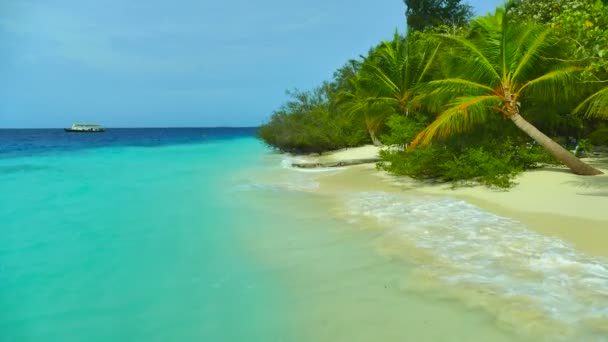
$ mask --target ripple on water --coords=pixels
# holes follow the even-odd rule
[[[240,182],[240,183],[232,187],[232,191],[241,192],[241,191],[248,192],[270,192],[293,191],[297,191],[308,192],[316,190],[320,185],[312,179],[304,178],[296,179],[292,178],[287,180],[276,180],[273,182],[260,182],[249,180]]]
[[[17,173],[24,173],[38,171],[46,170],[50,168],[51,167],[41,165],[25,164],[20,164],[16,165],[0,165],[0,175],[12,174]]]
[[[291,166],[293,162],[300,162],[304,160],[297,157],[286,157],[282,159],[280,167],[261,170],[260,173],[253,176],[249,173],[241,179],[237,180],[237,184],[233,188],[234,191],[296,191],[309,192],[317,190],[319,186],[317,179],[319,173],[332,173],[339,172],[340,168],[326,168],[304,169],[295,168]]]
[[[462,200],[422,196],[409,197],[383,192],[364,192],[350,197],[346,200],[349,213],[354,218],[371,218],[379,221],[390,228],[388,233],[392,239],[413,249],[409,256],[424,256],[416,270],[421,279],[429,279],[420,288],[428,288],[433,281],[438,281],[447,296],[463,299],[467,304],[485,309],[496,317],[499,323],[523,332],[568,339],[584,337],[593,340],[608,341],[608,262],[582,254],[564,241],[536,233],[521,223],[486,212]]]

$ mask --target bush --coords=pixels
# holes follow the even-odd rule
[[[387,145],[403,145],[412,141],[418,133],[426,127],[425,122],[426,117],[421,117],[417,118],[413,117],[407,117],[402,115],[394,114],[388,118],[385,124],[389,133],[382,135],[381,140]]]
[[[381,157],[385,160],[379,167],[394,174],[407,176],[417,179],[431,179],[441,182],[450,182],[455,186],[470,184],[482,184],[490,187],[507,188],[514,185],[513,181],[516,175],[527,169],[535,168],[545,163],[554,163],[554,159],[539,146],[532,144],[520,142],[507,138],[501,142],[495,140],[491,141],[484,141],[476,147],[466,148],[461,148],[449,141],[445,144],[434,144],[424,148],[418,148],[403,152],[382,152]]]
[[[436,178],[443,173],[442,163],[451,158],[452,154],[446,149],[437,145],[432,145],[426,148],[419,148],[408,151],[401,152],[381,151],[379,156],[385,161],[379,164],[380,168],[397,175],[405,175],[417,179],[425,179]]]
[[[455,185],[460,183],[465,184],[471,181],[475,181],[481,184],[492,187],[507,188],[513,186],[513,178],[523,170],[523,167],[517,163],[513,163],[513,150],[501,155],[497,155],[481,147],[469,149],[443,164],[443,173],[442,178],[447,181],[451,181]]]
[[[367,133],[365,123],[362,118],[351,118],[337,108],[332,107],[325,88],[318,88],[310,92],[292,92],[288,94],[293,98],[271,116],[270,121],[260,127],[257,135],[267,144],[283,152],[298,153],[318,153],[348,147],[361,145],[369,142],[369,137]]]
[[[576,147],[575,152],[576,157],[583,157],[585,156],[592,151],[592,146],[591,142],[587,139],[581,139]]]

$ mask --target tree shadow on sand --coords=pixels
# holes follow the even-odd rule
[[[594,158],[588,160],[588,163],[602,170],[607,174],[596,176],[581,176],[574,180],[566,182],[564,183],[581,188],[581,190],[587,190],[582,192],[577,192],[577,194],[587,196],[597,196],[608,197],[608,155],[604,155],[601,157]]]

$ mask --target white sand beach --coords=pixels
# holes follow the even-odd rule
[[[357,159],[371,159],[378,156],[381,149],[380,147],[372,145],[366,145],[360,147],[344,149],[329,153],[324,154],[314,157],[308,157],[312,160],[318,160],[319,162],[332,161],[343,161]]]
[[[524,173],[517,179],[518,185],[506,191],[479,186],[452,189],[451,184],[431,184],[379,171],[374,163],[342,167],[320,167],[312,170],[290,167],[293,161],[316,164],[357,159],[374,159],[380,150],[372,145],[320,155],[288,157],[270,154],[266,157],[276,166],[259,169],[255,175],[248,170],[241,176],[252,180],[256,187],[270,190],[264,198],[252,193],[261,210],[279,209],[297,222],[307,222],[306,229],[285,229],[284,224],[288,219],[278,219],[277,230],[262,240],[265,259],[272,260],[280,255],[278,267],[303,265],[296,273],[290,272],[285,281],[302,299],[297,311],[307,315],[294,317],[295,322],[314,322],[302,330],[316,331],[327,322],[333,322],[321,335],[309,336],[309,340],[338,340],[341,332],[351,331],[353,322],[378,321],[350,336],[348,340],[403,340],[399,334],[406,327],[410,339],[431,340],[426,324],[449,328],[437,334],[436,341],[448,335],[458,340],[589,340],[607,334],[608,319],[605,315],[608,268],[608,216],[603,209],[608,207],[608,176],[580,177],[558,168],[547,168]],[[455,336],[460,332],[472,332],[470,336]],[[276,203],[268,203],[276,195]],[[275,164],[282,157],[281,167]]]
[[[587,160],[603,170],[607,174],[598,176],[579,176],[572,174],[567,168],[549,167],[525,172],[517,177],[515,186],[507,190],[493,189],[483,186],[461,187],[453,188],[451,184],[431,185],[405,177],[396,177],[382,171],[377,171],[374,164],[369,164],[351,167],[338,175],[328,175],[320,180],[323,189],[335,191],[342,187],[366,189],[370,191],[384,189],[389,184],[395,190],[404,189],[413,190],[418,193],[448,196],[462,199],[492,213],[522,222],[532,229],[545,235],[554,236],[569,242],[582,251],[596,255],[608,256],[608,157]],[[306,160],[310,162],[339,161],[377,157],[380,147],[368,145],[339,151],[318,156],[307,156]]]

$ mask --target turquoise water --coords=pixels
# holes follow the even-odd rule
[[[277,313],[282,294],[269,275],[260,276],[258,266],[238,243],[243,230],[251,228],[250,218],[240,216],[237,201],[232,201],[228,172],[257,162],[263,146],[250,137],[192,144],[145,147],[118,146],[46,153],[0,159],[0,215],[1,219],[0,262],[0,341],[188,341],[271,341],[286,337]]]
[[[0,341],[330,341],[608,341],[608,261],[583,254],[564,241],[536,233],[520,222],[500,217],[455,198],[430,196],[404,186],[380,181],[374,170],[341,169],[307,173],[290,169],[288,157],[274,154],[252,136],[252,130],[158,129],[154,130],[114,130],[102,135],[69,135],[57,130],[0,132]]]

